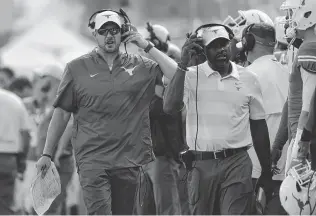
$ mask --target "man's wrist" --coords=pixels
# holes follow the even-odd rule
[[[148,43],[144,50],[145,53],[148,53],[154,46],[149,40]]]
[[[184,72],[188,71],[187,66],[187,64],[180,62],[178,64],[178,69],[179,69]]]
[[[43,157],[47,157],[51,159],[52,161],[52,156],[49,154],[44,153],[40,156]]]

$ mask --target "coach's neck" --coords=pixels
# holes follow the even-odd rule
[[[273,53],[274,47],[269,47],[261,45],[256,43],[254,48],[253,50],[248,52],[247,56],[247,60],[251,63],[252,63],[257,59],[263,56],[269,55],[273,55]]]
[[[104,61],[111,67],[112,67],[114,61],[119,54],[119,50],[112,53],[105,52],[102,48],[98,47],[97,50],[97,51]]]

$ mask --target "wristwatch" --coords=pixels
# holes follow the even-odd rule
[[[150,41],[148,41],[148,45],[147,46],[144,50],[144,52],[148,53],[154,46]]]
[[[46,157],[50,158],[52,161],[52,156],[48,154],[42,154],[41,157],[45,156]]]

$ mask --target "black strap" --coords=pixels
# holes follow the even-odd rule
[[[42,154],[41,157],[45,156],[51,159],[52,159],[52,156],[48,154]]]
[[[226,149],[222,151],[215,152],[201,151],[192,151],[192,152],[194,156],[194,160],[198,161],[199,160],[204,160],[221,159],[225,159],[225,158],[233,156],[233,155],[243,151],[247,151],[248,147],[241,147],[243,148],[230,149]]]

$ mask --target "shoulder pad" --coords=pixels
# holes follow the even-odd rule
[[[308,72],[315,73],[316,73],[316,43],[305,43],[307,44],[302,44],[302,45],[298,51],[297,57],[298,61],[298,65]]]

